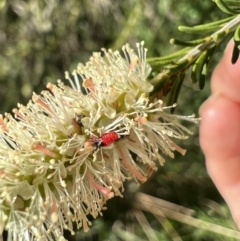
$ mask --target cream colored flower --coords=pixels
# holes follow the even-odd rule
[[[182,154],[186,153],[173,140],[187,138],[186,134],[192,133],[176,121],[180,118],[196,122],[193,116],[181,117],[169,114],[166,110],[172,107],[165,107],[161,100],[150,101],[149,96],[154,87],[146,80],[151,70],[146,61],[146,50],[141,42],[137,47],[137,53],[126,44],[123,48],[123,58],[118,51],[104,50],[104,57],[99,53],[94,53],[86,65],[79,64],[78,69],[73,73],[74,81],[67,72],[66,76],[73,88],[64,85],[60,80],[58,86],[48,84],[48,90],[39,95],[34,94],[32,99],[27,106],[20,105],[14,110],[15,118],[10,113],[0,118],[1,131],[0,158],[0,233],[4,229],[8,230],[8,240],[65,240],[63,236],[63,230],[67,229],[74,234],[73,223],[87,231],[91,224],[88,220],[88,216],[97,217],[105,207],[106,201],[116,195],[121,196],[124,190],[123,185],[124,180],[133,178],[140,182],[145,182],[150,172],[157,169],[156,161],[163,165],[165,154],[173,158],[175,150]]]

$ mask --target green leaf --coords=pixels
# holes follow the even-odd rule
[[[177,61],[178,59],[186,54],[190,48],[191,47],[188,47],[166,56],[154,58],[151,58],[147,59],[147,61],[150,65],[153,71],[162,71],[162,69],[173,69],[178,68],[179,65],[184,66],[189,63],[190,60],[185,60],[182,64],[182,62]]]
[[[234,64],[236,63],[239,57],[240,51],[239,49],[235,44],[233,50],[232,54],[231,63]]]
[[[172,38],[171,40],[170,38],[170,43],[175,45],[186,46],[190,46],[188,47],[199,45],[197,44],[201,44],[209,40],[209,37],[205,38],[189,41],[184,41]]]
[[[236,29],[234,33],[234,37],[233,37],[235,45],[236,46],[237,46],[240,51],[240,24]]]
[[[160,57],[148,58],[147,61],[150,65],[154,64],[154,62],[160,62],[169,61],[170,62],[177,59],[178,58],[183,56],[192,48],[188,47],[183,49],[182,49],[171,54],[164,56]]]
[[[168,95],[167,104],[167,106],[170,106],[176,103],[177,103],[177,101],[182,85],[183,82],[185,77],[185,71],[180,72],[179,74],[174,81],[174,83]],[[175,109],[176,108],[171,108],[171,113],[173,113]]]
[[[193,65],[191,75],[192,83],[194,83],[194,84],[198,82],[200,78],[200,74],[202,71],[204,64],[207,59],[207,52],[209,51],[205,50],[198,58]]]
[[[204,34],[218,30],[221,27],[226,23],[233,19],[235,17],[233,16],[227,18],[213,22],[205,24],[193,26],[194,27],[184,26],[180,26],[178,27],[179,31],[180,31],[193,34]]]
[[[239,11],[237,11],[233,9],[232,9],[226,4],[225,4],[223,0],[213,0],[213,2],[215,2],[220,9],[224,12],[229,14],[234,15],[239,13]]]
[[[232,58],[231,60],[232,64],[235,64],[237,61],[239,57],[240,51],[240,24],[236,29],[234,33],[234,38],[233,36],[234,42],[234,46],[232,54]]]
[[[202,89],[204,88],[207,71],[208,64],[210,60],[210,59],[214,52],[216,48],[216,46],[213,46],[213,47],[204,51],[203,52],[198,58],[193,65],[191,75],[192,81],[194,84],[198,82],[199,84],[199,88]]]
[[[199,87],[202,91],[203,87],[204,89],[205,83],[207,72],[207,67],[208,63],[206,61],[203,66],[202,70],[199,77]]]

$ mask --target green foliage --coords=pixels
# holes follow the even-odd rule
[[[232,63],[236,62],[239,56],[239,29],[240,17],[237,13],[234,2],[233,6],[227,2],[226,3],[222,1],[216,1],[217,6],[222,10],[233,16],[212,22],[193,26],[194,27],[183,26],[179,26],[180,31],[190,34],[211,34],[203,38],[187,41],[175,39],[171,39],[169,43],[183,46],[186,47],[172,54],[166,56],[153,58],[149,59],[149,62],[156,74],[150,82],[155,85],[152,95],[154,95],[160,92],[164,86],[171,84],[174,88],[168,93],[163,94],[167,99],[167,103],[171,105],[177,102],[178,95],[183,81],[179,81],[188,69],[191,69],[191,75],[192,83],[194,84],[198,83],[200,89],[204,89],[209,62],[216,49],[223,40],[234,32],[234,39],[235,45],[232,56]],[[174,86],[178,86],[177,91],[175,90]]]

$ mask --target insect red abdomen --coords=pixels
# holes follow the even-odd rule
[[[115,142],[116,141],[120,138],[118,134],[119,133],[114,132],[110,132],[108,133],[104,133],[99,139],[99,141],[103,147],[108,146]]]

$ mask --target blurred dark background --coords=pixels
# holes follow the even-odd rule
[[[31,97],[33,91],[39,93],[43,90],[48,82],[56,83],[57,79],[64,79],[64,71],[71,71],[76,67],[78,62],[86,62],[94,51],[100,51],[101,47],[119,49],[124,43],[128,42],[134,46],[136,42],[144,40],[147,48],[149,57],[154,57],[172,53],[179,48],[169,44],[169,39],[173,37],[184,40],[190,40],[198,37],[182,33],[177,30],[177,26],[182,25],[192,26],[217,20],[227,16],[219,10],[212,0],[201,1],[183,0],[178,1],[170,0],[121,0],[116,1],[106,0],[94,0],[90,1],[78,0],[38,0],[34,1],[0,0],[0,113],[9,112],[20,103],[26,104]],[[70,240],[100,240],[154,240],[151,236],[152,230],[158,240],[172,240],[176,241],[185,240],[234,240],[222,229],[225,235],[221,235],[219,230],[213,228],[211,232],[198,225],[198,221],[214,223],[226,228],[235,228],[229,212],[223,200],[212,183],[206,172],[204,158],[198,143],[198,127],[193,124],[187,124],[196,133],[181,145],[188,150],[184,157],[177,154],[175,160],[167,160],[165,167],[159,167],[158,172],[154,173],[148,182],[140,186],[130,182],[126,183],[125,198],[113,198],[107,203],[108,210],[103,212],[103,216],[94,221],[90,233],[84,234],[79,230],[74,237],[66,233],[66,237]],[[151,213],[135,209],[136,192],[142,192],[161,199],[195,210],[194,216],[196,223],[191,226],[166,215],[160,221]],[[212,69],[221,55],[226,41],[217,50],[211,63],[208,75],[208,80],[204,90],[200,91],[197,86],[192,85],[191,80],[187,76],[180,94],[179,103],[176,112],[183,115],[198,114],[199,105],[209,96],[209,81]],[[134,225],[134,232],[126,239],[126,231],[130,225]],[[137,219],[137,213],[141,213],[145,219]]]

